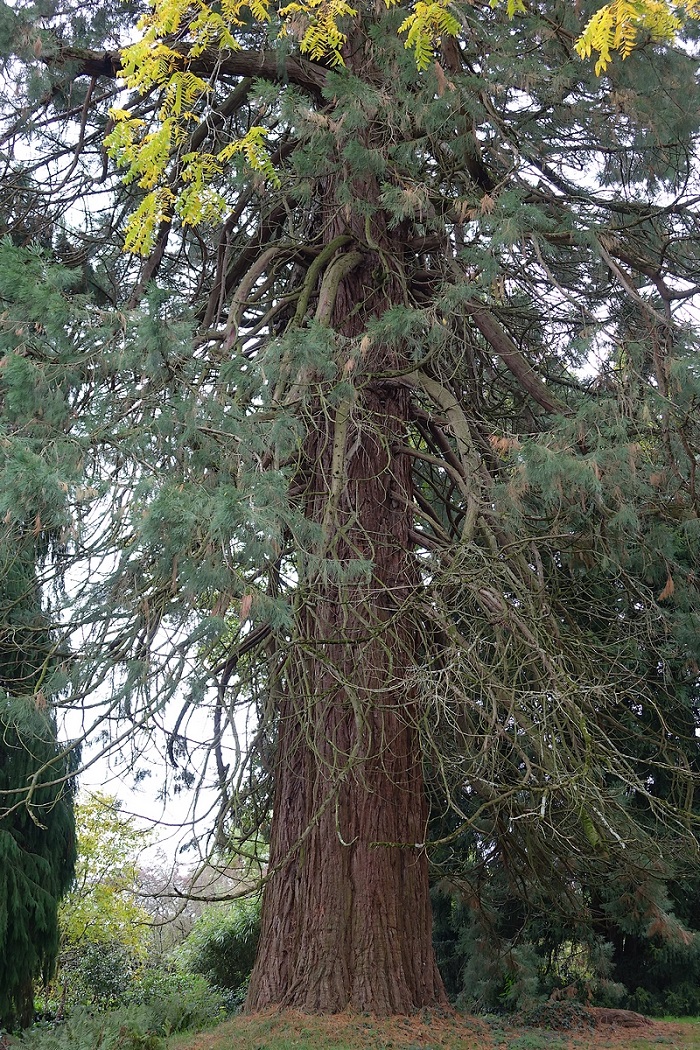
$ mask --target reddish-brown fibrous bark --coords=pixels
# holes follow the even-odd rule
[[[412,662],[412,638],[402,606],[412,586],[407,511],[408,464],[393,462],[384,442],[401,429],[405,411],[403,391],[393,396],[371,395],[377,415],[383,414],[383,441],[371,429],[353,460],[346,487],[358,519],[348,531],[348,543],[375,550],[373,578],[363,585],[315,587],[299,617],[307,631],[296,643],[296,674],[289,683],[280,716],[270,865],[281,865],[266,889],[261,950],[251,983],[248,1006],[251,1010],[275,1003],[312,1011],[333,1012],[348,1009],[398,1014],[444,1000],[433,956],[425,838],[427,818],[412,698],[406,687],[406,666]]]
[[[271,877],[264,896],[260,953],[251,979],[247,1007],[250,1011],[274,1004],[315,1012],[368,1011],[378,1014],[405,1013],[446,1001],[433,955],[427,858],[425,848],[427,809],[424,796],[416,706],[410,685],[418,637],[408,609],[420,581],[411,548],[412,506],[410,458],[395,451],[406,435],[410,394],[405,386],[382,380],[381,374],[404,365],[401,352],[365,342],[362,359],[354,363],[355,396],[341,425],[342,410],[316,404],[317,427],[310,428],[306,446],[305,509],[311,520],[324,525],[324,548],[302,582],[298,626],[279,718],[273,827],[270,850]],[[400,281],[388,271],[389,236],[375,219],[368,246],[364,222],[356,232],[356,245],[365,238],[363,259],[342,279],[335,301],[333,327],[344,336],[358,339],[369,317],[379,315],[400,296]],[[341,578],[358,558],[372,562],[371,572],[360,579]],[[343,440],[343,488],[334,492],[338,440]],[[343,230],[330,221],[326,232],[329,241]],[[361,191],[367,196],[378,191],[369,181]],[[388,253],[374,247],[383,240]]]

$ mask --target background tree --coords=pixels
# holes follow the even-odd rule
[[[455,822],[437,845],[445,849],[468,829],[481,866],[496,853],[515,896],[566,893],[568,885],[678,873],[692,848],[698,651],[697,376],[690,307],[699,276],[694,152],[698,133],[693,27],[683,50],[643,45],[598,79],[573,48],[594,7],[551,2],[518,14],[471,5],[423,10],[291,5],[286,14],[255,8],[160,7],[143,23],[147,41],[125,57],[131,90],[118,97],[118,11],[93,12],[69,25],[66,9],[4,8],[5,38],[17,57],[6,68],[19,82],[5,121],[5,144],[30,134],[36,158],[25,176],[40,180],[59,237],[84,248],[105,298],[99,306],[55,293],[55,312],[70,320],[43,332],[47,291],[61,280],[86,288],[84,270],[58,271],[17,245],[0,262],[19,276],[5,286],[4,387],[31,438],[43,428],[34,470],[53,468],[41,492],[49,513],[71,507],[67,557],[75,574],[57,621],[72,652],[69,699],[115,737],[152,744],[164,728],[178,785],[209,777],[221,794],[219,837],[252,814],[273,813],[260,952],[247,1003],[401,1012],[444,999],[430,940],[426,786]],[[147,256],[118,259],[114,234],[135,207],[127,242]],[[3,449],[3,479],[17,477],[22,444]],[[47,423],[27,386],[29,374],[55,407]],[[96,206],[76,235],[70,209],[80,197]],[[102,150],[106,130],[111,154],[129,173],[120,186]],[[245,740],[235,711],[256,709]],[[14,522],[30,473],[6,510]],[[109,710],[91,707],[108,683]],[[208,740],[196,719],[212,714]]]
[[[27,1026],[34,1018],[34,980],[51,976],[59,944],[57,908],[72,882],[76,855],[73,806],[74,786],[72,776],[78,765],[79,753],[59,744],[53,703],[65,685],[65,652],[53,627],[49,592],[44,589],[46,565],[58,555],[62,543],[57,518],[46,517],[43,490],[46,474],[27,439],[27,429],[16,399],[4,388],[1,394],[3,447],[14,445],[18,454],[9,477],[6,473],[0,534],[0,1027]],[[0,192],[0,230],[10,239],[28,244],[46,243],[46,230],[39,218],[36,197],[17,171],[14,192],[10,197],[6,179]],[[31,379],[18,360],[15,391],[24,390],[32,399],[41,392],[31,392]],[[26,482],[20,503],[13,503],[18,486]],[[0,278],[0,287],[14,279],[7,269]],[[9,317],[3,312],[1,325],[5,330]],[[44,405],[50,417],[51,404]]]
[[[76,853],[71,775],[77,759],[58,744],[55,721],[46,698],[55,682],[52,670],[55,654],[40,596],[37,568],[40,547],[33,527],[13,528],[6,522],[0,534],[0,601],[2,624],[0,635],[0,1027],[27,1026],[33,1019],[34,980],[50,976],[56,959],[59,940],[57,914],[58,904],[72,882]]]
[[[78,854],[73,885],[61,903],[59,914],[61,945],[57,983],[63,987],[62,1000],[82,1002],[86,994],[103,1003],[115,1000],[126,989],[136,969],[145,962],[149,951],[151,917],[140,899],[141,889],[140,868],[141,856],[150,836],[132,818],[122,812],[121,803],[114,797],[97,792],[78,798],[75,809]]]
[[[32,710],[26,699],[21,706],[5,697],[1,702],[2,752],[0,779],[4,813],[0,823],[0,959],[0,1024],[4,1027],[27,1026],[33,1019],[34,980],[41,977],[47,979],[53,970],[59,947],[57,912],[59,901],[71,883],[75,858],[72,804],[65,783],[67,765],[64,752],[56,745],[55,726],[45,711]],[[29,801],[25,792],[28,782],[33,788]]]

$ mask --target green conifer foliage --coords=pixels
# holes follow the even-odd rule
[[[119,87],[120,47],[134,32],[109,5],[74,18],[72,8],[15,6],[0,21],[16,87],[3,112],[3,143],[33,143],[21,192],[51,215],[54,260],[11,194],[15,168],[8,167],[0,282],[4,432],[0,448],[0,517],[9,528],[51,538],[40,569],[66,689],[60,702],[85,711],[85,733],[126,745],[138,773],[140,748],[165,740],[175,789],[214,781],[222,798],[213,838],[244,840],[272,815],[261,946],[248,1004],[404,1011],[443,999],[430,957],[427,856],[448,864],[456,850],[478,899],[493,871],[493,895],[515,901],[556,899],[602,932],[610,916],[623,929],[625,900],[608,909],[602,886],[648,881],[660,914],[671,915],[663,888],[696,851],[699,511],[697,484],[700,394],[693,301],[700,286],[696,156],[700,114],[692,25],[682,49],[647,43],[597,77],[573,47],[596,5],[552,1],[519,13],[465,2],[450,6],[458,23],[419,64],[398,33],[410,7],[362,4],[346,21],[333,68],[300,49],[306,30],[242,15],[226,27],[239,47],[201,46],[187,17],[171,26],[162,84],[128,92]],[[129,125],[163,169],[159,186],[120,181],[102,143],[123,160],[132,148],[114,123]],[[142,216],[145,258],[118,254],[127,215]],[[437,843],[428,835],[424,783],[433,806]],[[162,221],[139,207],[155,188]],[[254,707],[247,748],[239,719]],[[179,123],[165,126],[175,100]]]
[[[59,945],[57,911],[59,901],[71,885],[76,857],[72,797],[65,780],[69,767],[64,751],[57,745],[55,726],[49,714],[32,706],[30,699],[12,700],[5,695],[0,716],[3,743],[0,755],[0,789],[4,814],[0,820],[0,1022],[4,1027],[25,1026],[33,1020],[33,984],[35,979],[51,975]]]
[[[56,653],[41,604],[36,569],[39,546],[30,530],[22,531],[5,524],[0,545],[0,604],[2,628],[0,634],[0,1023],[3,1027],[26,1026],[33,1018],[33,982],[41,976],[48,979],[58,954],[59,940],[57,906],[72,883],[76,854],[71,773],[77,764],[77,756],[58,744],[55,719],[49,704]]]
[[[50,610],[42,591],[42,570],[59,555],[61,530],[65,523],[63,484],[56,472],[55,449],[45,447],[47,430],[60,424],[63,415],[62,394],[55,383],[46,384],[25,351],[28,339],[49,340],[52,330],[59,331],[65,316],[55,313],[59,294],[30,270],[39,257],[26,253],[14,257],[10,244],[5,242],[0,295],[5,306],[9,287],[24,319],[10,319],[10,310],[3,311],[2,342],[11,333],[13,354],[4,357],[0,393],[2,416],[3,518],[0,527],[0,1026],[11,1028],[31,1024],[34,1014],[33,995],[35,979],[50,977],[59,949],[58,904],[72,883],[76,857],[72,778],[78,764],[80,750],[59,744],[53,703],[66,682],[66,649],[51,627]],[[41,305],[42,324],[25,322],[35,296]]]

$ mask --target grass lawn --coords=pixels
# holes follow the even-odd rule
[[[676,1019],[650,1022],[642,1028],[629,1028],[607,1025],[562,1032],[536,1028],[516,1027],[499,1019],[485,1020],[446,1014],[425,1012],[414,1017],[380,1019],[355,1015],[316,1017],[289,1011],[276,1011],[255,1015],[238,1017],[210,1031],[191,1036],[180,1036],[169,1040],[170,1050],[700,1050],[700,1019]]]

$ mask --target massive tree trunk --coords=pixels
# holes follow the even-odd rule
[[[317,586],[306,594],[300,618],[307,629],[291,658],[297,664],[280,712],[270,864],[273,874],[265,893],[261,946],[248,997],[249,1010],[276,1003],[313,1011],[332,1012],[348,1008],[396,1014],[441,1001],[444,995],[433,957],[427,864],[425,851],[426,813],[413,705],[405,683],[406,664],[412,662],[411,633],[403,622],[402,604],[410,587],[406,503],[407,469],[393,461],[388,447],[401,419],[403,398],[368,394],[377,415],[385,412],[383,442],[377,431],[369,430],[354,456],[354,469],[343,494],[352,494],[358,520],[348,531],[348,541],[374,545],[374,571],[366,584]]]
[[[446,1001],[434,958],[425,838],[427,816],[411,672],[416,663],[417,631],[407,612],[419,581],[409,535],[412,524],[411,463],[397,448],[405,439],[409,406],[407,388],[381,376],[406,366],[402,353],[361,337],[367,321],[403,299],[397,257],[379,212],[369,225],[346,210],[326,223],[327,240],[350,231],[354,241],[333,264],[341,274],[330,319],[348,356],[338,364],[345,377],[354,379],[354,394],[335,404],[318,396],[305,449],[304,501],[307,515],[322,531],[321,549],[301,572],[297,616],[298,632],[289,660],[279,722],[269,882],[264,896],[261,943],[246,1006],[253,1011],[274,1003],[315,1012],[352,1010],[399,1014]],[[354,190],[363,200],[377,199],[377,185],[369,178]],[[362,559],[372,566],[365,574],[352,575]]]

